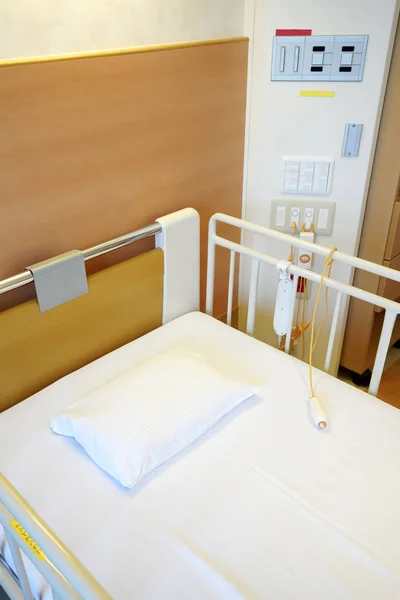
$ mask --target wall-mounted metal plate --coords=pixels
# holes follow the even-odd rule
[[[359,156],[359,151],[361,139],[363,128],[363,124],[346,124],[345,131],[343,146],[342,151],[342,156],[348,158],[353,158]]]
[[[271,80],[276,81],[362,81],[368,42],[368,36],[318,36],[284,37],[277,36],[274,38]]]
[[[312,81],[316,80],[321,81],[329,81],[331,72],[332,60],[334,49],[334,36],[312,36],[307,38],[306,37],[304,62],[302,76],[302,81]]]
[[[305,42],[306,37],[275,37],[274,42],[272,64],[272,80],[279,81],[301,81],[303,65]]]

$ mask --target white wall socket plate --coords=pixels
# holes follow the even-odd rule
[[[332,236],[336,205],[334,202],[322,200],[318,201],[313,199],[301,200],[295,198],[293,199],[287,199],[273,200],[271,203],[270,224],[270,228],[285,233],[292,233],[292,222],[296,222],[296,231],[298,234],[306,220],[313,223],[316,235],[321,236]]]

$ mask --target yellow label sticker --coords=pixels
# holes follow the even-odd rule
[[[307,90],[301,90],[300,92],[300,96],[303,97],[316,97],[327,98],[331,98],[335,97],[335,92],[331,91],[327,91]]]
[[[43,552],[35,542],[24,529],[16,520],[10,520],[10,524],[13,528],[40,560],[44,560],[45,556]]]

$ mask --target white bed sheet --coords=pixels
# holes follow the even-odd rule
[[[314,384],[329,416],[330,426],[325,432],[316,431],[307,416],[307,366],[200,313],[191,313],[112,353],[65,378],[13,408],[0,415],[0,469],[116,600],[137,599],[263,599],[284,600],[304,598],[392,600],[400,596],[400,411],[318,371]],[[225,369],[231,358],[240,358],[246,368],[256,369],[266,382],[261,393],[238,408],[199,441],[160,468],[132,490],[125,490],[93,464],[76,442],[52,434],[49,426],[51,419],[62,407],[163,348],[181,342],[197,345]]]

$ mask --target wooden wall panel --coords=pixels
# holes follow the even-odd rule
[[[2,388],[0,400],[0,412],[31,395],[60,378],[160,326],[162,321],[163,251],[156,249],[89,276],[88,281],[89,293],[41,314],[36,301],[32,300],[11,308],[0,313],[0,377]]]
[[[28,265],[73,248],[81,249],[153,222],[159,216],[190,205],[200,211],[202,227],[202,289],[204,293],[207,220],[217,210],[240,217],[241,211],[248,43],[245,38],[228,43],[206,44],[156,51],[4,66],[0,70],[0,218],[2,233],[0,237],[0,279],[15,274]],[[216,314],[224,313],[227,278],[217,270]],[[101,260],[97,267],[108,266],[116,257],[111,255]],[[20,300],[27,292],[17,292],[14,297]]]

